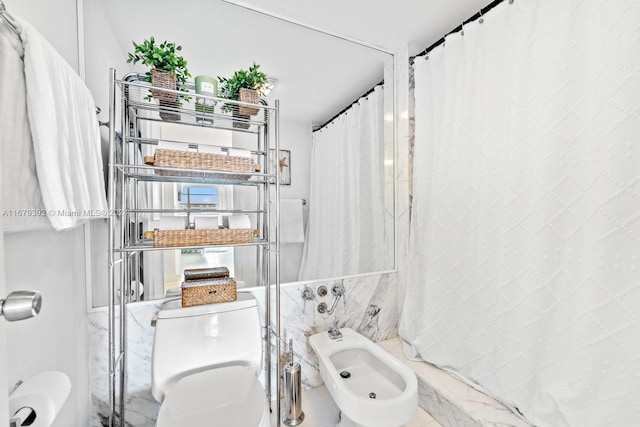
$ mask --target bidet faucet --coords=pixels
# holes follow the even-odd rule
[[[328,331],[328,333],[330,337],[332,340],[341,339],[343,336],[339,329],[334,325]]]
[[[331,308],[326,312],[328,315],[332,315],[334,312],[338,303],[338,302],[342,296],[343,295],[338,295],[340,296],[337,296]]]
[[[332,289],[332,293],[336,298],[331,308],[326,312],[328,315],[332,315],[334,312],[336,308],[339,301],[344,294],[345,291],[343,285],[339,283],[337,283],[333,285]]]

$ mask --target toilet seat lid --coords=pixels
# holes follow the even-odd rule
[[[261,385],[251,369],[240,366],[231,366],[196,373],[182,378],[170,389],[160,407],[156,427],[181,427],[185,426],[196,427],[214,426],[237,427],[261,426],[268,415],[265,393]]]

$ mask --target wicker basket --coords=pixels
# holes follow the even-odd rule
[[[248,103],[259,104],[259,95],[257,91],[253,89],[239,88],[239,101]],[[260,110],[259,108],[246,106],[239,106],[238,112],[240,116],[252,116],[257,114]]]
[[[173,247],[200,246],[240,244],[253,242],[253,229],[195,229],[173,230],[159,230],[157,229],[153,231],[154,248]]]
[[[231,278],[217,278],[215,279],[192,280],[183,282],[181,286],[182,292],[182,307],[186,307],[223,302],[234,301],[237,299],[237,288],[236,281]]]
[[[156,149],[153,165],[158,167],[169,168],[195,169],[199,170],[210,171],[240,172],[244,174],[250,173],[254,173],[256,169],[252,159],[247,157],[233,156],[209,153],[202,153],[176,150]],[[246,175],[221,174],[217,175],[213,174],[211,178],[247,180],[251,177]],[[201,176],[201,173],[183,172],[174,172],[163,170],[155,172],[161,175]]]
[[[180,105],[179,101],[167,101],[160,98],[159,103],[160,108],[159,112],[160,118],[166,121],[179,121],[181,118],[181,114],[175,111],[179,111]]]
[[[177,90],[177,82],[175,74],[174,74],[169,71],[156,69],[155,68],[151,70],[151,82],[152,86],[173,90]],[[151,91],[152,97],[166,101],[177,101],[177,94],[161,90],[162,89],[152,89]]]
[[[250,120],[250,116],[246,115],[242,115],[236,110],[234,110],[232,114],[234,118],[233,124],[233,128],[245,129],[249,129],[250,125],[252,124],[248,121]],[[240,120],[235,120],[237,119],[242,119]]]

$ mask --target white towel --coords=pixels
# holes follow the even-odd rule
[[[36,174],[35,158],[27,114],[25,85],[22,56],[24,52],[19,37],[5,25],[0,23],[0,122],[2,129],[0,133],[0,180],[3,184],[0,188],[0,205],[2,209],[2,231],[22,231],[51,228],[47,219]]]
[[[24,52],[24,65],[27,93],[27,106],[36,162],[36,169],[45,207],[52,214],[47,217],[55,230],[62,230],[76,226],[80,219],[106,216],[107,209],[98,124],[95,112],[95,104],[90,92],[75,72],[43,37],[27,22],[19,21],[23,29],[21,36]]]
[[[301,199],[282,199],[280,202],[280,241],[283,243],[297,243],[304,242],[303,219],[303,207]]]

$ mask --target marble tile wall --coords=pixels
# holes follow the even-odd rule
[[[335,281],[319,282],[284,287],[281,297],[281,344],[284,351],[290,339],[294,339],[294,356],[301,364],[303,375],[302,379],[304,388],[312,388],[321,385],[322,381],[319,374],[318,361],[308,342],[308,337],[313,334],[327,330],[334,325],[340,328],[348,326],[375,342],[397,336],[397,289],[395,272],[386,274],[363,276]],[[330,291],[333,283],[342,283],[345,289],[345,295],[339,302],[333,315],[318,313],[316,306],[323,301],[331,308],[335,298]],[[309,286],[313,291],[315,299],[310,301],[304,301],[301,296],[304,286]],[[326,286],[330,293],[323,297],[318,296],[317,289],[321,286]],[[256,295],[258,302],[264,301],[264,296]]]
[[[282,348],[283,352],[289,339],[293,339],[295,356],[302,366],[304,388],[312,388],[321,385],[317,358],[308,343],[308,336],[326,330],[331,326],[350,327],[375,342],[397,336],[397,292],[396,273],[386,273],[347,278],[335,281],[300,283],[283,286],[281,294],[281,324]],[[143,303],[130,306],[127,321],[127,372],[126,423],[132,426],[154,426],[159,406],[151,396],[151,354],[153,339],[151,320],[162,304],[158,301],[154,303]],[[93,427],[106,425],[106,415],[108,411],[108,315],[106,310],[100,309],[89,313],[89,321],[93,422]],[[329,291],[334,283],[342,283],[345,289],[345,295],[339,302],[333,315],[321,314],[316,311],[317,304],[324,301],[330,308],[335,298]],[[301,294],[306,285],[314,291],[315,300],[303,301]],[[264,290],[255,290],[255,295],[264,319]],[[316,293],[319,286],[325,286],[329,289],[328,295],[321,297]]]
[[[445,426],[468,427],[532,427],[504,405],[498,401],[454,377],[454,376],[435,366],[426,362],[408,360],[404,357],[402,344],[398,336],[391,339],[378,342],[379,346],[393,355],[414,371],[418,378],[419,394],[419,404],[440,423]]]
[[[159,405],[154,400],[151,394],[151,354],[153,339],[153,329],[151,325],[151,319],[158,311],[162,302],[158,301],[153,303],[143,303],[130,306],[127,318],[127,376],[126,419],[127,425],[136,426],[154,426]],[[89,313],[90,359],[90,367],[92,411],[92,427],[106,426],[107,422],[109,391],[108,350],[108,310],[100,309]]]

